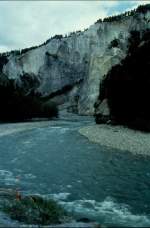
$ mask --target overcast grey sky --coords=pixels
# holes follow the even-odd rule
[[[23,48],[35,45],[39,45],[55,34],[66,34],[72,31],[81,30],[88,27],[95,22],[98,18],[103,18],[109,15],[119,13],[123,11],[128,10],[135,7],[144,1],[100,1],[96,1],[92,0],[90,1],[0,1],[0,52],[15,49]],[[149,1],[145,2],[149,4]]]

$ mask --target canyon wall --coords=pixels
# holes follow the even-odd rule
[[[2,56],[0,59],[0,80],[4,82],[4,78],[8,80],[13,79],[16,85],[24,89],[25,93],[27,94],[33,91],[43,97],[47,97],[61,107],[66,105],[67,110],[83,115],[93,115],[95,111],[94,106],[98,99],[100,91],[100,85],[105,76],[114,65],[118,64],[126,57],[128,49],[128,41],[131,31],[142,31],[150,28],[150,11],[148,10],[144,13],[135,11],[132,15],[128,14],[123,16],[118,20],[99,22],[96,23],[84,31],[73,33],[66,37],[57,36],[50,39],[44,44],[32,49],[32,48],[23,53],[6,53],[6,61],[2,61]]]

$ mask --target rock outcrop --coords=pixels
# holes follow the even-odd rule
[[[136,31],[132,32],[129,41],[129,46],[128,50],[127,55],[121,62],[121,63],[114,66],[112,68],[105,77],[102,83],[100,90],[100,95],[95,105],[96,110],[95,113],[97,123],[106,123],[106,122],[126,125],[130,127],[146,131],[150,131],[150,109],[149,105],[150,93],[150,79],[149,75],[150,69],[150,59],[149,55],[150,51],[150,29],[145,31]]]
[[[95,107],[96,111],[95,109],[96,122],[99,123],[107,123],[110,119],[110,108],[108,103],[108,99],[106,98],[102,100],[95,104]]]
[[[128,50],[128,42],[131,31],[142,31],[150,28],[150,7],[147,7],[146,12],[139,9],[110,19],[110,20],[99,21],[83,32],[78,32],[70,34],[68,37],[56,36],[38,47],[29,49],[22,51],[12,52],[1,55],[0,60],[0,80],[4,80],[5,78],[14,80],[15,84],[24,90],[25,94],[34,91],[34,94],[39,94],[43,97],[47,97],[61,107],[62,104],[66,103],[69,111],[84,115],[93,115],[95,111],[94,105],[100,95],[99,87],[103,79],[112,68],[114,66],[119,63],[126,57]],[[103,107],[102,103],[100,107]]]

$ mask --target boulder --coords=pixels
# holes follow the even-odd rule
[[[110,109],[108,103],[108,99],[104,99],[103,101],[99,103],[99,106],[97,103],[97,107],[95,113],[96,123],[107,123],[110,119]]]

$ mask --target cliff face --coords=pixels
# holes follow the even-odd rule
[[[86,115],[94,115],[94,105],[99,96],[99,90],[100,84],[104,77],[113,66],[119,63],[126,57],[128,49],[128,41],[131,31],[142,31],[150,28],[150,12],[148,11],[144,13],[135,12],[134,15],[123,16],[120,20],[109,22],[100,22],[93,25],[88,29],[83,32],[74,33],[67,37],[58,37],[51,39],[46,43],[36,48],[27,51],[27,52],[20,54],[11,53],[6,55],[6,62],[0,59],[1,81],[5,77],[8,79],[14,79],[16,85],[23,88],[27,94],[32,90],[36,93],[41,94],[41,96],[48,96],[50,100],[54,101],[57,104],[61,105],[65,103],[69,110]]]

